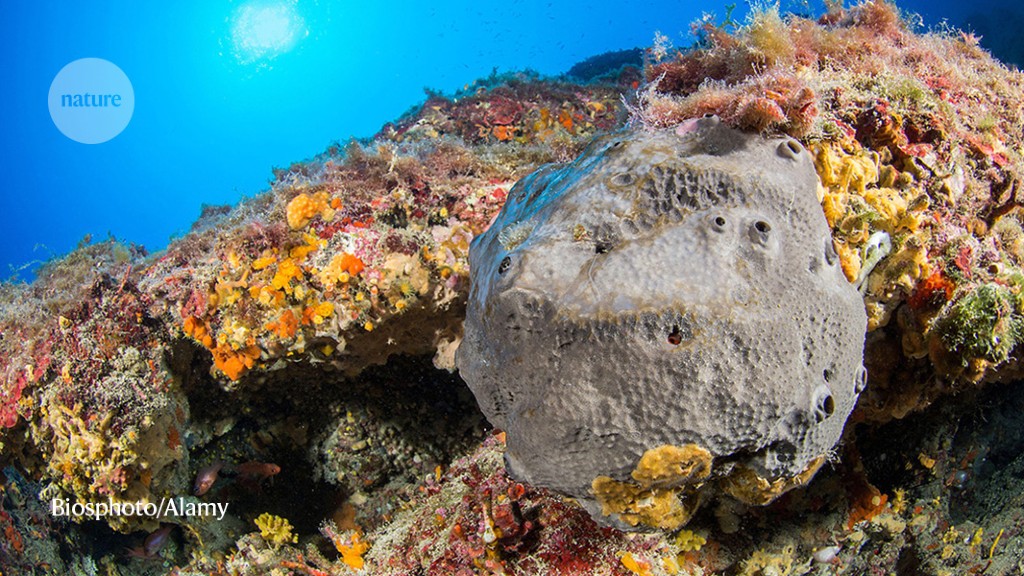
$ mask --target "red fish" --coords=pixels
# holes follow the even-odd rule
[[[237,480],[240,484],[253,491],[259,491],[263,481],[280,473],[281,469],[278,465],[271,463],[266,463],[253,461],[249,461],[235,466],[229,471],[237,476]]]
[[[271,463],[266,463],[253,461],[249,461],[238,465],[234,467],[234,472],[240,477],[260,481],[280,473],[281,469],[278,465]]]

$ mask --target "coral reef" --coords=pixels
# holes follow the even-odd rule
[[[452,97],[435,94],[370,140],[330,146],[322,155],[275,171],[271,190],[234,207],[207,207],[191,230],[157,255],[111,240],[84,245],[43,268],[32,284],[0,286],[0,564],[5,574],[529,574],[1018,574],[1024,571],[1021,460],[1021,294],[1024,251],[1020,190],[1024,78],[992,59],[969,33],[913,31],[890,3],[878,0],[845,8],[834,2],[818,20],[758,9],[746,23],[696,22],[697,46],[676,51],[660,36],[638,69],[633,52],[607,56],[576,69],[590,84],[526,74],[492,75]],[[736,475],[737,494],[784,493],[763,506],[760,498],[721,498],[695,510],[684,530],[631,535],[598,525],[579,504],[507,476],[505,435],[488,434],[464,384],[451,372],[469,291],[468,248],[504,205],[512,185],[547,162],[569,162],[592,140],[631,123],[634,130],[674,130],[682,120],[715,113],[730,128],[795,139],[812,155],[819,195],[843,273],[860,288],[868,317],[865,356],[868,378],[835,452],[800,489],[761,474]],[[687,513],[686,502],[661,493],[679,478],[700,478],[703,448],[667,441],[642,447],[601,485],[608,506],[627,516],[655,508]],[[152,503],[166,497],[183,506],[228,504],[224,516],[55,516],[49,503]],[[288,520],[290,538],[264,537],[255,521],[264,514]],[[532,227],[526,221],[498,232],[505,249],[531,241]],[[572,237],[596,251],[594,230],[572,228]],[[197,474],[213,479],[204,493],[193,493]],[[685,333],[663,335],[664,345],[682,345]]]

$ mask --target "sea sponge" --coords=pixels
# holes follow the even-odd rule
[[[507,466],[514,477],[574,496],[601,522],[630,530],[644,525],[673,530],[686,522],[699,502],[702,491],[732,484],[737,498],[762,504],[809,480],[836,442],[866,380],[862,359],[866,318],[860,294],[844,277],[817,195],[819,184],[811,154],[792,138],[770,139],[728,128],[713,115],[662,130],[624,130],[595,140],[578,159],[564,167],[548,166],[519,181],[490,230],[474,239],[470,252],[472,284],[458,366],[490,422],[508,433]]]
[[[342,560],[346,565],[354,570],[362,570],[364,566],[365,562],[363,555],[369,548],[369,544],[363,540],[358,533],[354,533],[349,543],[336,542],[336,547],[341,555]]]
[[[236,381],[250,369],[254,366],[255,360],[259,358],[260,352],[256,346],[250,345],[237,350],[227,344],[221,344],[211,350],[215,366],[232,380]]]
[[[329,206],[327,193],[322,191],[312,194],[301,193],[294,197],[287,205],[286,210],[287,222],[293,230],[301,229],[307,225],[311,219],[320,214],[326,219],[333,217],[333,209]]]

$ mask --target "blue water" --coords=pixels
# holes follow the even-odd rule
[[[228,204],[267,189],[272,167],[311,157],[335,141],[369,136],[423,99],[424,87],[451,93],[492,72],[530,68],[548,76],[562,73],[581,60],[606,51],[649,46],[657,29],[679,46],[690,45],[689,24],[707,10],[724,17],[726,2],[611,1],[423,2],[345,2],[285,0],[143,2],[124,0],[97,2],[5,2],[0,23],[0,208],[4,223],[0,246],[0,277],[30,278],[36,264],[71,250],[86,234],[99,241],[110,234],[154,251],[188,229],[203,204]],[[49,118],[47,92],[57,72],[69,62],[86,57],[104,58],[119,66],[131,81],[135,95],[135,113],[123,133],[103,144],[83,145],[64,136]],[[922,15],[929,26],[943,20],[1011,41],[1005,59],[1018,58],[1022,48],[1005,22],[1021,16],[1007,11],[1010,2],[974,2],[965,8],[952,0],[918,1],[899,4]],[[268,8],[269,20],[240,25],[247,6]],[[238,43],[259,44],[270,53],[241,49]],[[733,16],[742,19],[748,8],[741,1]],[[796,5],[790,7],[801,12],[817,10]]]

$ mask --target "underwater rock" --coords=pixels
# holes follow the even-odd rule
[[[7,396],[5,426],[0,432],[0,456],[23,467],[25,475],[41,483],[39,499],[52,504],[51,514],[83,523],[91,518],[80,506],[110,506],[158,501],[166,495],[180,493],[187,479],[189,460],[185,437],[191,407],[165,357],[167,349],[159,339],[163,324],[147,313],[152,300],[128,277],[136,254],[112,240],[81,249],[43,269],[34,286],[23,291],[18,307],[6,306],[2,334],[19,334],[24,340],[7,339],[0,353],[0,375],[16,378],[18,396]],[[99,514],[112,528],[122,532],[157,529],[160,523],[144,514]]]
[[[573,164],[543,168],[519,182],[491,228],[473,241],[470,253],[473,284],[457,364],[490,422],[508,433],[507,465],[513,477],[574,496],[602,521],[625,529],[645,525],[672,530],[686,523],[711,485],[749,504],[764,504],[810,479],[836,443],[866,379],[862,358],[866,318],[861,297],[844,276],[816,195],[818,182],[810,153],[790,138],[767,139],[728,128],[712,115],[663,130],[627,129],[596,140]]]
[[[371,143],[332,146],[319,156],[276,171],[272,189],[233,208],[206,210],[192,231],[152,257],[111,241],[85,246],[45,267],[32,285],[0,285],[0,565],[12,573],[176,572],[181,574],[348,573],[666,574],[869,573],[1023,573],[1021,526],[1020,385],[1024,370],[1024,235],[1021,188],[1024,75],[990,58],[972,34],[912,32],[887,1],[836,5],[820,21],[762,11],[742,28],[703,22],[703,43],[644,66],[645,85],[622,73],[614,86],[491,75],[451,99],[434,94],[417,110],[384,127]],[[594,525],[586,511],[542,488],[518,483],[504,472],[505,434],[494,434],[463,458],[452,459],[478,437],[477,415],[439,373],[427,372],[434,349],[449,368],[467,298],[469,241],[493,219],[514,182],[543,163],[572,160],[592,137],[621,127],[627,110],[648,128],[674,128],[682,120],[713,112],[731,127],[798,138],[814,158],[823,210],[844,272],[861,285],[868,318],[865,363],[870,373],[837,458],[822,468],[810,485],[766,507],[749,507],[728,497],[710,503],[678,533],[627,534]],[[583,393],[551,386],[556,418],[530,420],[544,433],[582,415],[578,400],[615,372],[629,387],[585,416],[662,438],[695,413],[703,427],[717,417],[735,436],[712,437],[708,447],[682,437],[613,454],[597,479],[582,478],[577,487],[596,511],[595,486],[620,526],[681,523],[699,497],[730,489],[752,502],[771,497],[811,475],[767,477],[750,467],[762,428],[737,430],[743,409],[758,424],[800,401],[760,382],[748,390],[668,377],[674,367],[640,359],[641,342],[608,330],[604,339],[568,344],[564,356],[584,345],[600,362],[580,376],[530,360],[553,381],[578,377]],[[235,465],[250,459],[281,463],[282,473],[257,494],[225,477],[204,498],[231,503],[224,520],[186,519],[153,563],[122,559],[123,548],[142,544],[146,534],[114,535],[102,523],[53,521],[53,499],[86,503],[187,496],[198,471],[216,460]],[[520,253],[530,245],[584,174],[595,181],[609,161],[600,142],[571,177],[552,168],[519,192],[565,185],[532,204],[492,233]],[[684,274],[647,258],[628,270],[595,262],[586,277],[623,293],[657,273]],[[301,545],[267,541],[254,521],[265,513],[290,521]],[[660,333],[656,339],[688,350],[713,338],[707,321],[692,333]],[[528,464],[558,471],[586,457],[555,446]],[[604,229],[572,228],[582,252],[594,254]],[[531,430],[523,422],[509,438],[520,464]],[[117,531],[154,530],[156,521],[107,519]],[[503,385],[528,368],[510,363],[514,344],[505,344]],[[786,326],[753,305],[733,316]],[[881,234],[889,235],[892,251],[869,269]],[[748,269],[743,277],[767,293],[766,274]],[[839,426],[847,408],[837,398],[827,426]],[[729,441],[751,448],[725,459]],[[810,563],[836,549],[832,567]],[[776,159],[768,149],[758,168],[769,171]],[[726,349],[717,361],[736,367],[737,357]],[[750,362],[780,362],[762,350]],[[690,239],[682,263],[697,262]],[[623,248],[603,241],[607,257]],[[638,378],[641,360],[653,376]]]

